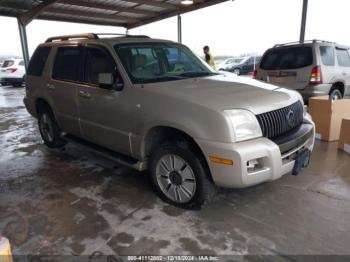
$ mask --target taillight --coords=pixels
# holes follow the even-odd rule
[[[322,75],[320,66],[316,66],[312,69],[310,77],[310,84],[322,84]]]
[[[254,70],[252,76],[253,79],[257,79],[257,70]]]
[[[17,68],[10,68],[6,70],[9,71],[11,73],[13,73],[17,71]]]

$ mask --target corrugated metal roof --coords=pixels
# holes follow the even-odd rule
[[[134,28],[146,24],[205,7],[223,2],[228,0],[194,0],[194,4],[189,6],[181,5],[181,0],[0,0],[0,15],[18,17],[24,21],[29,21],[33,18],[51,20],[104,25],[121,26],[128,28]]]

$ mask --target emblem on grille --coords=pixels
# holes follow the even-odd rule
[[[291,110],[287,113],[286,118],[287,122],[290,127],[294,127],[295,123],[295,115],[293,110]]]

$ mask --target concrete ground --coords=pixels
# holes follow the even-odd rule
[[[244,259],[244,255],[272,255],[285,261],[285,255],[336,254],[350,255],[350,155],[337,150],[337,143],[317,142],[312,157],[311,166],[296,177],[287,175],[275,182],[267,183],[246,190],[222,190],[214,201],[199,211],[189,211],[176,208],[164,203],[152,192],[147,179],[147,172],[140,173],[121,166],[70,144],[65,150],[50,150],[45,147],[40,139],[36,121],[26,111],[22,102],[24,88],[0,87],[0,228],[3,234],[8,237],[12,245],[14,254],[52,254],[89,255],[97,251],[105,254],[132,255],[151,255],[162,254],[183,255],[187,254],[238,255],[233,258],[240,260]]]

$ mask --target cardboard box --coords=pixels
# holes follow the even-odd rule
[[[343,119],[342,122],[340,134],[340,138],[338,144],[338,148],[341,149],[350,154],[350,118],[348,119]]]
[[[316,138],[326,141],[334,141],[339,140],[340,134],[341,123],[344,118],[350,119],[350,99],[343,99],[334,101],[330,100],[328,96],[322,96],[320,97],[313,97],[309,99],[309,111],[315,123],[316,127]]]

